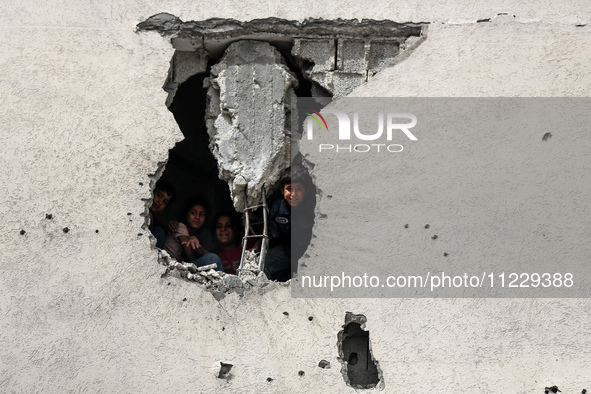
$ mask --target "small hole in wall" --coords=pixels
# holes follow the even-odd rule
[[[345,324],[342,331],[339,332],[338,339],[339,361],[341,361],[342,367],[341,372],[345,380],[350,386],[360,389],[368,389],[376,387],[380,383],[382,374],[377,362],[372,355],[370,336],[369,332],[362,327],[367,320],[364,315],[356,315],[348,312],[345,319]]]

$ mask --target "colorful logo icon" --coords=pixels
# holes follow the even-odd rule
[[[322,131],[323,127],[321,123],[320,122],[321,119],[324,124],[324,127],[328,132],[328,127],[326,122],[323,116],[317,111],[311,108],[305,107],[304,106],[304,110],[310,111],[312,112],[305,112],[305,114],[311,117],[317,122],[320,127]]]

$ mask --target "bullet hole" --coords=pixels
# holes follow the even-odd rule
[[[318,365],[321,368],[326,369],[330,369],[330,362],[329,362],[326,360],[321,360]]]
[[[144,185],[143,182],[139,182],[139,186],[143,186]]]
[[[128,212],[127,215],[130,216],[133,214],[130,212]]]
[[[230,371],[231,370],[233,366],[232,364],[228,364],[221,362],[220,361],[221,367],[218,376],[218,378],[222,379],[226,379],[229,377]]]
[[[371,349],[371,344],[368,331],[363,328],[367,320],[364,315],[356,315],[347,311],[343,328],[337,335],[338,341],[339,360],[342,365],[341,372],[346,383],[354,388],[363,389],[368,389],[376,387],[382,381],[383,388],[382,372],[379,368],[377,360],[373,357]]]
[[[302,377],[303,376],[305,375],[305,372],[301,370],[298,372],[298,375]]]
[[[582,394],[586,394],[587,392],[586,388],[585,390],[584,388],[581,393]]]
[[[288,316],[289,316],[289,313],[287,312],[283,312],[283,315]]]
[[[166,285],[170,286],[171,284],[171,282],[167,282],[169,283]]]
[[[327,195],[327,198],[330,199],[334,196],[331,195]]]
[[[144,234],[142,233],[138,233],[137,236],[141,236]]]
[[[546,141],[550,139],[552,136],[550,132],[546,132],[548,133],[545,133],[542,139],[542,141]]]
[[[314,317],[313,316],[309,316],[308,319],[309,321],[313,321]]]
[[[222,327],[222,331],[225,331],[225,327]]]
[[[444,252],[443,256],[446,257],[450,255],[446,252]]]
[[[51,214],[47,214],[46,213],[45,218],[49,220],[53,219],[53,215]]]
[[[409,228],[409,226],[410,225],[406,224],[404,226],[405,229]]]
[[[271,382],[274,380],[270,377],[269,376],[266,380],[268,381],[266,382]]]
[[[552,393],[562,392],[561,391],[557,386],[553,386],[551,387],[545,387],[545,394]]]
[[[427,229],[431,226],[428,224],[427,224],[423,227],[426,229]]]
[[[432,238],[434,240],[438,239],[438,236],[437,235],[433,235]]]
[[[587,25],[585,24],[578,24],[574,26],[578,27],[584,27]]]
[[[95,233],[98,234],[99,232],[98,228],[96,231],[95,229]]]
[[[20,235],[25,235],[26,233],[26,232],[24,229],[20,231]]]
[[[71,230],[67,227],[65,227],[64,229],[63,227],[63,232],[66,233],[67,233]]]
[[[187,301],[187,298],[185,298],[182,300],[183,302]]]

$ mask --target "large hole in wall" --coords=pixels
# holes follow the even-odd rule
[[[185,212],[185,201],[192,196],[201,196],[206,200],[210,211],[207,222],[199,236],[208,250],[213,250],[212,236],[208,229],[215,214],[258,204],[261,197],[260,187],[264,184],[269,202],[282,197],[278,195],[280,171],[290,165],[291,159],[300,164],[302,155],[278,155],[266,157],[276,171],[264,179],[250,182],[255,162],[241,162],[240,151],[255,150],[269,141],[257,137],[278,130],[285,135],[274,136],[271,140],[287,138],[297,138],[297,133],[290,131],[289,103],[291,95],[302,97],[339,97],[347,94],[383,68],[399,54],[402,45],[415,44],[421,32],[421,24],[400,24],[389,21],[325,21],[311,20],[302,22],[286,21],[271,18],[249,22],[219,19],[197,22],[183,22],[170,14],[158,14],[139,24],[139,31],[156,30],[166,36],[172,36],[171,41],[176,50],[164,89],[170,93],[166,104],[174,116],[185,138],[170,150],[169,159],[160,179],[173,185],[176,190],[176,202],[167,209],[155,215],[160,224],[181,219]],[[267,74],[280,75],[279,90],[286,89],[278,106],[276,101],[259,108],[256,100],[232,106],[229,101],[249,95],[265,85],[259,83]],[[236,119],[240,117],[263,119],[266,111],[284,111],[282,123],[268,125],[266,120],[236,127]],[[238,77],[220,82],[217,75],[238,64],[244,68],[233,72]],[[223,128],[233,127],[240,131],[221,143],[216,139]],[[250,144],[246,150],[243,145],[238,149],[225,141],[244,138]],[[311,185],[314,201],[311,205],[312,213],[315,205],[315,186]],[[257,71],[257,67],[270,65],[271,69]],[[195,274],[195,269],[188,267],[180,267],[185,270]],[[236,152],[236,157],[228,159],[228,152]],[[276,85],[270,91],[272,95],[278,89]],[[222,157],[222,166],[215,160]],[[244,202],[239,201],[244,191]],[[191,278],[186,272],[181,277]],[[246,187],[241,183],[246,178]]]
[[[211,118],[210,101],[214,100],[211,90],[207,90],[215,76],[210,69],[221,59],[210,58],[205,72],[199,72],[187,78],[191,66],[196,64],[203,69],[203,62],[195,62],[195,56],[176,52],[171,62],[171,70],[167,86],[172,93],[168,101],[169,109],[173,114],[185,138],[170,150],[168,162],[160,180],[172,185],[175,190],[176,201],[165,210],[154,215],[160,224],[176,220],[183,222],[188,206],[185,202],[195,196],[202,197],[207,202],[209,213],[204,229],[196,235],[206,249],[215,253],[220,252],[219,246],[215,241],[215,232],[208,230],[216,225],[213,220],[219,212],[230,213],[240,216],[235,210],[228,183],[219,179],[220,167],[211,150],[211,140],[206,119]],[[290,54],[291,45],[280,45],[280,63],[287,67],[286,71],[298,82],[294,84],[294,93],[298,96],[308,97],[312,95],[312,88],[315,83],[304,79],[296,59]],[[276,163],[276,169],[280,171],[294,164],[301,166],[304,162],[300,154],[289,159],[289,143],[287,143],[285,160]],[[267,194],[267,203],[282,199],[279,182],[264,183]],[[312,182],[307,191],[310,203],[309,208],[313,215],[316,199],[316,189]],[[268,274],[270,279],[281,281],[289,280],[291,276],[289,271],[273,275]],[[199,273],[190,268],[182,277],[193,278]],[[319,86],[315,86],[315,91],[325,96],[330,95]],[[179,74],[184,74],[183,83],[175,84]],[[236,237],[242,236],[245,229],[241,228],[235,233]],[[219,275],[215,277],[207,277],[213,282],[220,279]],[[223,284],[212,288],[223,288],[227,290],[229,287]],[[289,113],[286,109],[286,121],[290,120]],[[234,292],[238,282],[232,281]],[[241,95],[245,93],[238,91],[231,94]],[[183,65],[183,59],[188,59]]]

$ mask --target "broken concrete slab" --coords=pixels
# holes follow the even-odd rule
[[[365,73],[367,70],[366,47],[366,40],[338,39],[337,65],[338,71],[353,73]]]
[[[204,47],[203,37],[199,37],[192,39],[187,40],[176,37],[172,37],[171,42],[172,46],[178,51],[182,51],[193,52]]]
[[[184,82],[193,75],[206,72],[208,59],[207,53],[203,49],[192,52],[175,51],[172,61],[172,82],[179,84]]]
[[[295,96],[293,89],[297,84],[297,79],[284,63],[281,54],[267,42],[245,40],[231,44],[220,61],[212,67],[206,116],[207,131],[210,136],[210,149],[218,162],[219,178],[229,183],[234,206],[238,212],[244,208],[245,190],[249,191],[247,205],[258,205],[261,201],[261,190],[263,186],[267,188],[276,183],[282,170],[289,161],[290,120],[289,113],[289,103]]]
[[[422,27],[429,22],[415,22],[398,23],[390,20],[356,19],[342,19],[328,20],[320,18],[309,18],[302,21],[287,20],[279,18],[266,18],[243,22],[234,19],[224,18],[212,18],[201,21],[192,21],[184,22],[179,18],[169,13],[161,13],[152,16],[137,25],[138,31],[156,31],[165,36],[173,36],[176,40],[189,39],[196,37],[202,37],[206,40],[220,40],[229,39],[234,40],[241,37],[274,36],[280,35],[307,38],[326,38],[341,37],[346,38],[419,36]]]
[[[319,39],[294,39],[294,43],[291,54],[304,63],[306,61],[314,63],[312,69],[304,69],[304,72],[309,73],[335,70],[335,40]]]
[[[206,72],[208,61],[208,53],[203,49],[197,49],[192,52],[178,51],[180,50],[175,51],[171,63],[168,75],[163,89],[169,93],[166,102],[166,104],[169,108],[174,99],[177,90],[180,85],[191,77],[197,74]]]

